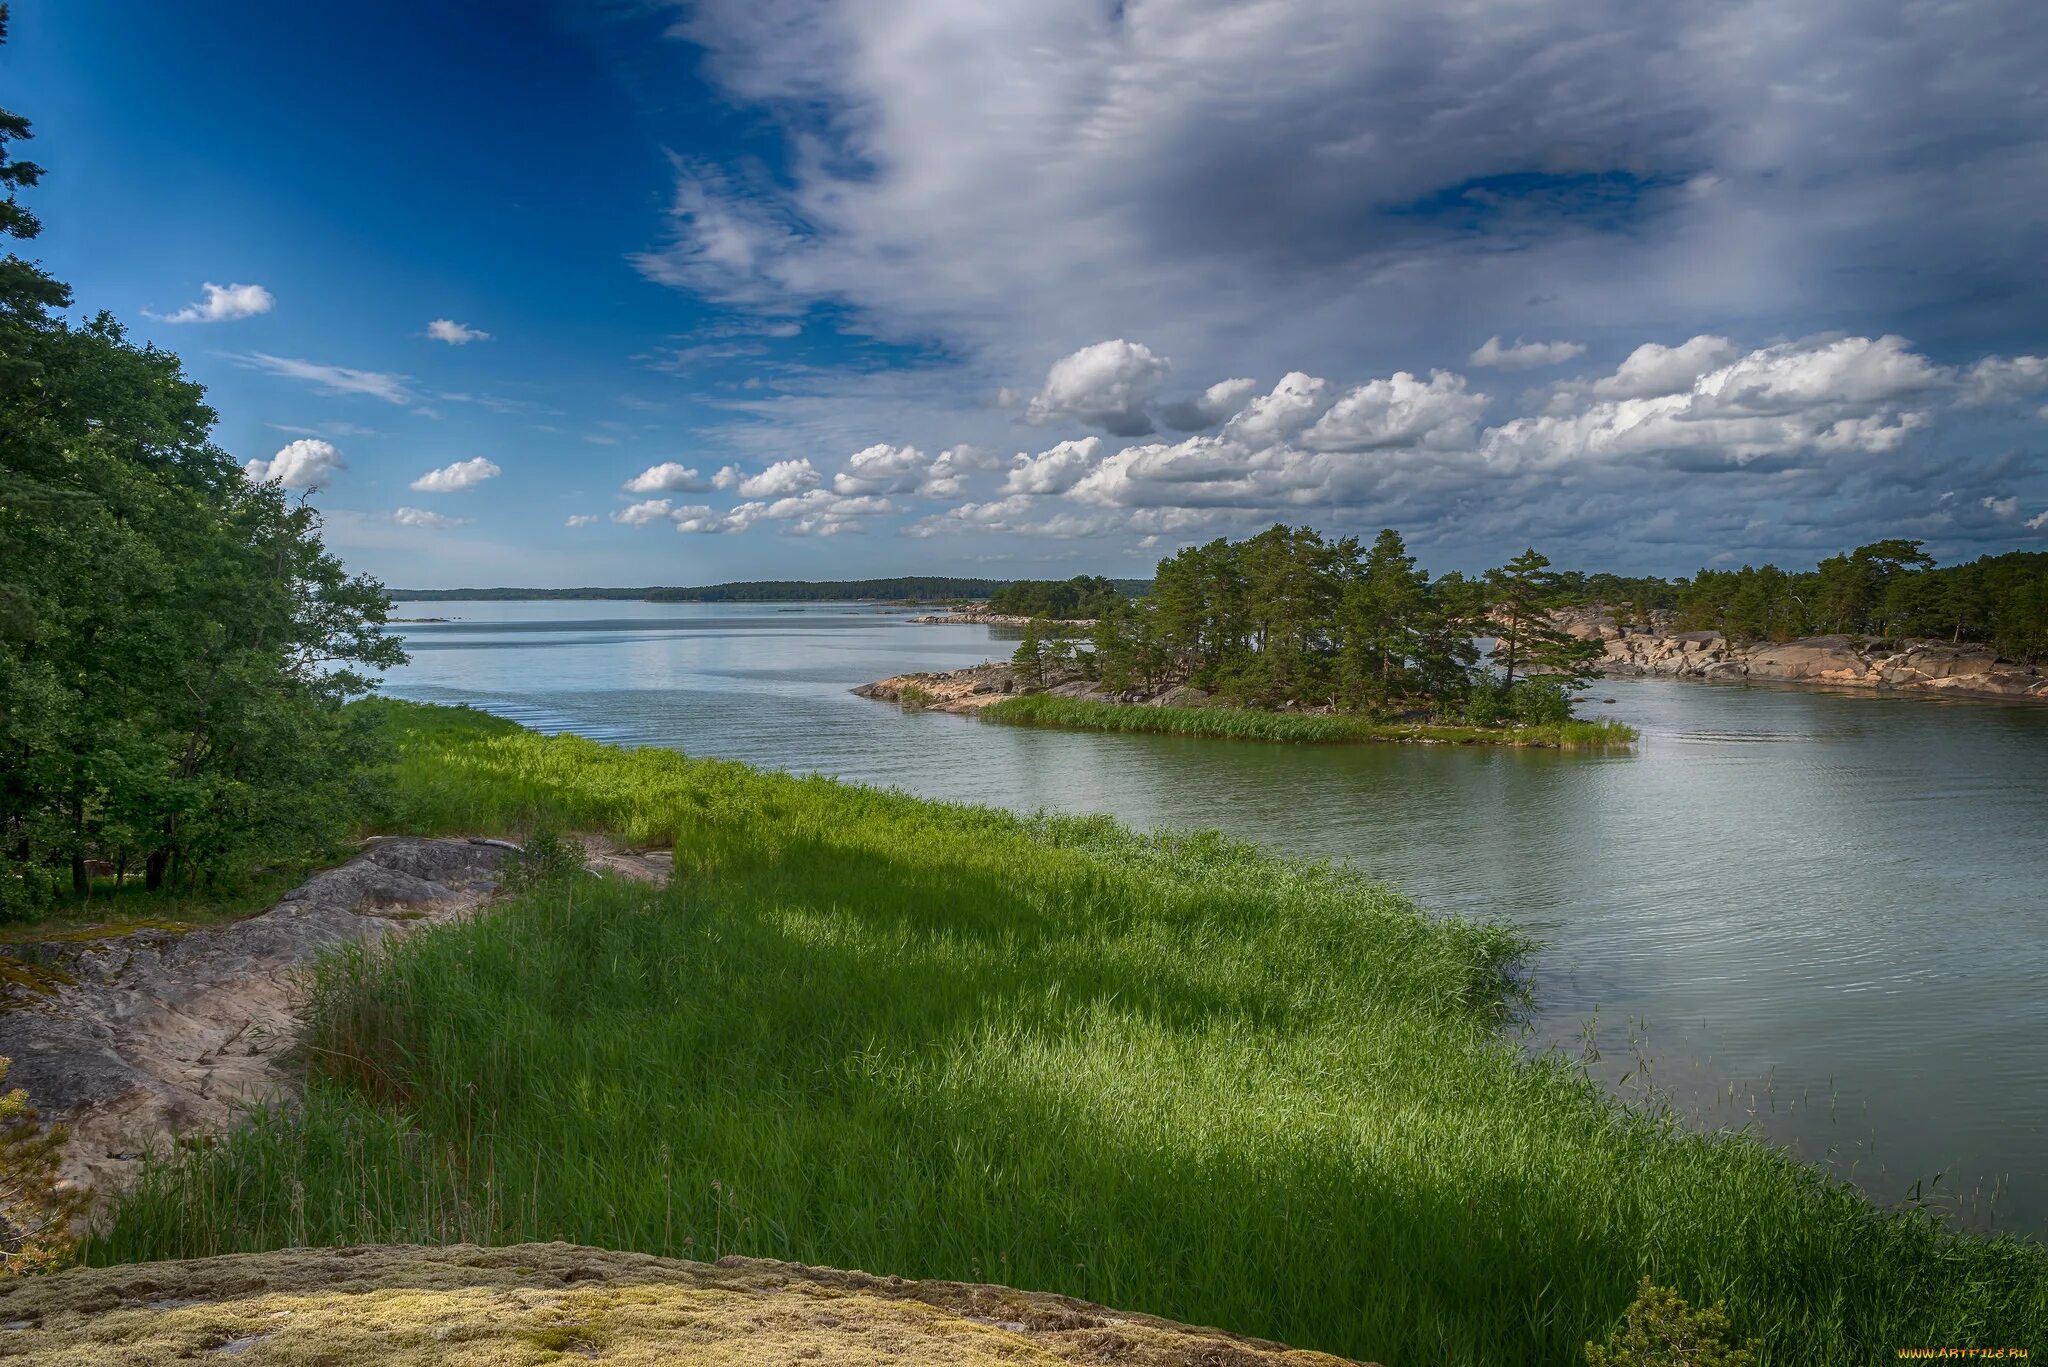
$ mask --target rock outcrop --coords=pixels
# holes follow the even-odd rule
[[[1043,687],[1027,687],[1012,664],[1004,662],[990,662],[955,670],[901,675],[853,688],[855,695],[898,704],[910,709],[967,714],[1024,692],[1040,692],[1057,697],[1142,705],[1195,707],[1207,704],[1209,696],[1205,691],[1184,685],[1167,685],[1155,691],[1110,692],[1097,682],[1080,677],[1070,666],[1049,668]]]
[[[554,1243],[501,1247],[396,1245],[287,1251],[67,1271],[0,1287],[0,1354],[15,1360],[60,1363],[120,1362],[135,1367],[230,1358],[250,1366],[323,1363],[338,1367],[397,1367],[458,1362],[478,1367],[589,1359],[620,1364],[777,1364],[1020,1367],[1024,1364],[1117,1364],[1126,1367],[1343,1367],[1342,1359],[1047,1294],[979,1284],[899,1279],[739,1257],[705,1264]]]
[[[1021,615],[994,613],[982,608],[963,606],[943,612],[920,615],[909,619],[912,624],[947,625],[978,625],[1011,628],[1023,628],[1036,619]],[[1096,625],[1095,619],[1060,619],[1059,626],[1072,629],[1091,628]]]
[[[174,1135],[225,1128],[241,1103],[267,1099],[288,1084],[278,1059],[296,1038],[295,977],[319,952],[338,944],[373,940],[470,912],[493,893],[500,866],[519,849],[504,840],[377,838],[347,864],[315,874],[266,912],[226,924],[113,926],[0,945],[0,1054],[12,1059],[5,1085],[24,1088],[43,1119],[70,1129],[61,1176],[89,1188],[126,1174],[150,1145]],[[584,840],[585,867],[648,881],[666,881],[669,857],[620,851],[604,841]]]
[[[1596,610],[1578,609],[1553,614],[1556,621],[1575,636],[1604,643],[1603,672],[1611,676],[1655,676],[1727,681],[1753,680],[1815,686],[1910,692],[1969,698],[2048,702],[2048,671],[1999,659],[1988,646],[1921,641],[1891,642],[1837,635],[1811,637],[1788,642],[1737,645],[1715,631],[1676,631],[1655,615],[1647,625],[1623,624]]]

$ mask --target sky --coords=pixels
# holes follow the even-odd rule
[[[261,5],[17,0],[0,65],[0,103],[33,120],[43,235],[27,248],[92,310],[179,354],[221,416],[215,438],[251,475],[305,493],[346,562],[395,586],[672,584],[904,574],[1140,576],[1179,547],[1283,522],[1362,536],[1393,525],[1432,572],[1483,569],[1532,544],[1563,566],[1643,574],[1815,559],[1882,536],[1921,537],[1943,561],[2048,544],[2048,14],[2039,0],[1445,0],[919,0]]]

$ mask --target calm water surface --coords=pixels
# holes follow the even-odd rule
[[[1593,1019],[1607,1079],[1632,1090],[1643,1076],[1703,1124],[1751,1124],[1893,1201],[1920,1190],[1971,1222],[2048,1234],[2048,708],[1853,696],[1660,681],[1605,681],[1587,711],[1628,721],[1644,733],[1633,753],[1599,756],[1390,745],[1316,748],[1023,730],[895,709],[851,696],[849,687],[900,672],[954,667],[1008,654],[984,627],[913,626],[901,612],[864,607],[549,602],[401,604],[403,612],[453,620],[402,626],[414,661],[387,680],[395,697],[474,704],[531,726],[1013,808],[1108,812],[1137,827],[1215,827],[1296,854],[1335,857],[1395,883],[1435,911],[1510,919],[1539,935],[1532,1042],[1577,1048]]]

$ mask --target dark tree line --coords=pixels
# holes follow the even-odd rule
[[[1784,640],[1824,633],[1896,639],[1916,638],[1989,644],[2002,656],[2028,663],[2048,659],[2048,552],[2013,552],[1940,567],[1917,540],[1885,539],[1827,558],[1809,571],[1786,571],[1772,564],[1729,570],[1703,569],[1690,580],[1620,579],[1610,576],[1568,576],[1559,582],[1561,601],[1627,604],[1636,614],[1650,608],[1672,608],[1681,629],[1715,629],[1738,641]]]
[[[1021,580],[1002,585],[990,595],[988,607],[992,613],[1059,620],[1095,619],[1115,609],[1126,597],[1115,582],[1104,577],[1083,575],[1064,580]]]
[[[1328,539],[1312,529],[1276,526],[1246,540],[1191,547],[1161,562],[1150,594],[1107,603],[1099,617],[1086,665],[1111,691],[1154,690],[1177,682],[1199,687],[1228,702],[1251,707],[1314,706],[1372,714],[1417,710],[1482,722],[1503,720],[1554,721],[1570,716],[1569,688],[1586,679],[1601,647],[1573,639],[1552,625],[1542,607],[1557,591],[1547,560],[1532,550],[1475,581],[1454,572],[1434,579],[1415,564],[1398,533],[1385,529],[1369,546],[1355,538]],[[1492,637],[1491,670],[1481,665],[1478,638]]]
[[[381,633],[388,605],[376,582],[349,576],[319,542],[317,517],[273,485],[254,485],[210,438],[214,415],[173,354],[132,343],[109,314],[69,321],[69,288],[12,252],[0,261],[0,914],[30,914],[66,888],[84,894],[97,861],[149,883],[195,882],[327,841],[355,811],[373,739],[341,704],[367,684],[350,666],[384,667],[403,659],[396,642]],[[25,241],[41,228],[16,193],[37,183],[43,170],[10,154],[30,128],[20,116],[0,111],[0,234]]]

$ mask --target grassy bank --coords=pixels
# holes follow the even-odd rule
[[[1010,697],[979,711],[981,719],[1005,724],[1065,729],[1297,743],[1405,742],[1573,749],[1623,747],[1637,739],[1634,729],[1620,722],[1575,720],[1558,724],[1495,727],[1407,722],[1379,722],[1352,716],[1274,712],[1228,707],[1141,706],[1031,694]]]
[[[1429,920],[1396,893],[1326,868],[1280,861],[1216,837],[1140,838],[1103,819],[1040,820],[523,731],[475,714],[383,704],[401,744],[397,825],[406,830],[518,832],[542,820],[675,846],[677,881],[666,892],[581,879],[508,901],[487,917],[330,962],[313,997],[308,1103],[152,1169],[90,1245],[98,1262],[355,1241],[561,1239],[700,1258],[742,1253],[911,1276],[1005,1281],[1394,1364],[1579,1362],[1584,1340],[1604,1336],[1645,1272],[1696,1300],[1726,1297],[1741,1329],[1765,1338],[1771,1363],[1875,1362],[1902,1344],[2048,1344],[2048,1253],[2031,1244],[1952,1237],[1921,1214],[1888,1215],[1752,1140],[1701,1137],[1608,1101],[1565,1060],[1525,1061],[1501,1029],[1505,968],[1524,946],[1503,928]]]

